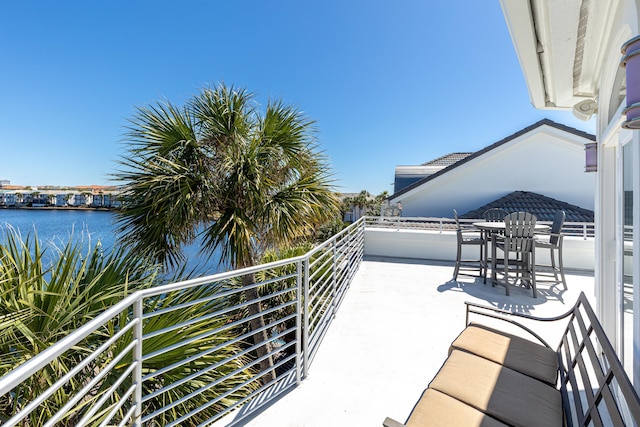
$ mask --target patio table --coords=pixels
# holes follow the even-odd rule
[[[485,235],[485,241],[487,245],[496,243],[494,236],[504,233],[506,226],[504,221],[496,221],[492,222],[488,221],[473,222],[472,225],[480,230]],[[491,253],[494,253],[493,248],[487,246],[484,251],[483,257],[485,258],[482,261],[485,268],[483,281],[486,283],[486,278],[489,260],[488,253],[491,248]],[[549,225],[536,223],[534,227],[534,233],[547,231],[551,228]],[[495,260],[491,259],[492,277],[494,276],[495,268]]]

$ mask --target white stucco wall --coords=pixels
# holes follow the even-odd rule
[[[393,199],[392,202],[402,202],[403,216],[450,217],[453,208],[463,214],[515,191],[530,191],[587,209],[594,209],[595,173],[584,173],[584,144],[591,141],[576,135],[547,125],[543,125],[529,132],[485,153],[414,189]]]
[[[455,232],[444,232],[420,230],[398,230],[367,227],[365,231],[365,255],[431,260],[452,262],[456,260],[457,244]],[[565,269],[569,269],[593,271],[595,263],[595,247],[593,238],[570,237],[565,236],[563,246],[563,260]],[[539,249],[536,253],[537,263],[549,264],[549,251]],[[477,248],[464,247],[463,258],[478,258]]]

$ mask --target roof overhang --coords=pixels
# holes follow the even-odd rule
[[[610,8],[602,2],[578,0],[500,0],[503,12],[529,92],[531,101],[536,109],[570,109],[579,102],[597,97],[599,66],[605,42],[602,36],[606,23],[609,19]]]

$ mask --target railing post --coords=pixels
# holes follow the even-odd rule
[[[303,377],[306,378],[308,374],[309,356],[308,350],[310,333],[309,335],[309,307],[310,303],[309,298],[309,258],[308,255],[304,261],[303,288],[304,299],[303,302],[303,353],[304,357],[303,370]]]
[[[439,227],[440,225],[439,231],[440,235],[443,231],[443,218],[440,218]]]
[[[587,223],[583,224],[583,240],[587,240],[587,224],[585,224]]]
[[[142,349],[143,337],[143,303],[141,295],[134,303],[133,308],[133,312],[134,318],[137,322],[133,329],[133,337],[136,342],[136,344],[133,350],[133,361],[136,365],[133,371],[133,379],[136,386],[133,395],[133,403],[135,407],[133,414],[133,427],[141,427],[142,403],[142,361],[143,353]]]
[[[302,331],[303,327],[302,322],[302,304],[303,292],[302,269],[302,261],[300,260],[296,263],[297,267],[297,274],[296,281],[297,285],[296,324],[296,381],[297,385],[300,385],[302,378]]]
[[[360,251],[360,255],[358,261],[358,265],[359,265],[364,257],[365,253],[365,247],[366,225],[367,224],[363,223],[361,229],[360,234],[361,232],[361,239],[357,239],[362,243],[360,243],[361,247],[359,253]]]
[[[337,286],[337,246],[336,239],[334,236],[332,244],[332,259],[333,257],[332,266],[332,278],[331,282],[332,290],[332,317],[335,317],[336,313],[336,307],[337,289],[336,284]]]

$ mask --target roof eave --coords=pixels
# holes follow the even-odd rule
[[[517,57],[524,75],[529,92],[531,104],[537,109],[554,108],[555,106],[547,101],[547,90],[543,76],[542,65],[540,61],[538,41],[536,34],[531,6],[529,1],[517,0],[500,0],[501,6]]]

